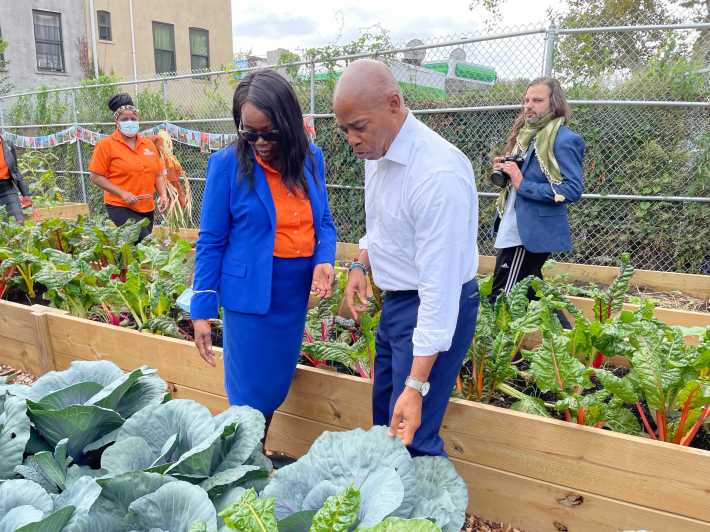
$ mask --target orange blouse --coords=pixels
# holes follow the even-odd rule
[[[301,193],[297,194],[291,192],[284,183],[280,172],[272,168],[257,155],[257,161],[264,171],[273,199],[276,216],[276,227],[274,249],[274,256],[281,258],[292,258],[309,257],[314,254],[315,246],[315,234],[312,211],[309,198]]]

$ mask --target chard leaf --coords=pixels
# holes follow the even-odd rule
[[[551,417],[542,399],[525,395],[510,406],[511,410],[546,417]]]
[[[631,379],[621,378],[606,370],[598,369],[596,371],[596,375],[604,388],[606,390],[612,395],[627,404],[633,405],[638,401],[638,397],[635,391]]]
[[[426,519],[406,519],[394,517],[389,517],[381,523],[371,528],[358,528],[355,532],[441,532],[441,528],[431,521]]]
[[[310,532],[348,532],[357,521],[360,504],[360,492],[351,485],[343,492],[328,498],[323,506],[314,516],[310,530]]]
[[[259,498],[254,490],[251,489],[244,492],[240,500],[219,514],[224,520],[226,526],[236,530],[244,530],[264,532],[278,532],[278,528],[274,511],[275,501],[272,497]]]

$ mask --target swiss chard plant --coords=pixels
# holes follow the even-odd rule
[[[680,329],[652,321],[646,321],[635,325],[635,334],[629,339],[636,346],[631,358],[632,370],[622,379],[601,369],[597,373],[605,389],[620,401],[634,408],[642,422],[644,431],[649,438],[686,446],[690,445],[702,426],[710,423],[710,380],[708,374],[710,367],[710,332],[706,331],[699,346],[687,345]]]

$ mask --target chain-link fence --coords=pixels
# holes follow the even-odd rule
[[[450,40],[414,41],[340,57],[317,57],[277,67],[291,80],[305,112],[315,115],[316,140],[326,155],[331,206],[341,241],[356,241],[364,230],[363,169],[337,130],[331,111],[332,93],[339,74],[350,60],[371,55],[387,62],[401,85],[408,107],[425,123],[461,149],[473,162],[481,198],[480,253],[494,254],[490,233],[496,190],[488,180],[492,152],[499,152],[518,111],[528,80],[545,74],[560,78],[574,110],[570,126],[586,138],[585,195],[570,211],[575,251],[567,260],[593,264],[614,264],[620,253],[628,250],[639,268],[710,274],[710,68],[710,23],[686,24],[569,29],[536,27]],[[115,128],[105,102],[114,92],[130,92],[141,110],[142,127],[168,123],[203,133],[235,133],[230,104],[238,80],[249,69],[44,91],[0,98],[0,124],[4,131],[27,136],[51,134],[71,125],[106,134]],[[51,147],[61,185],[70,199],[89,202],[93,211],[101,211],[101,193],[89,183],[86,170],[92,147],[84,142]],[[177,140],[174,149],[191,182],[194,201],[193,224],[198,224],[208,152]]]

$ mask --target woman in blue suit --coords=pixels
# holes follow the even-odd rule
[[[190,310],[195,332],[195,342],[203,359],[215,366],[209,319],[218,318],[218,305],[223,306],[225,387],[230,404],[251,406],[262,411],[269,423],[273,413],[286,398],[299,358],[310,290],[322,297],[329,296],[334,276],[336,233],[328,203],[323,155],[320,149],[309,142],[304,130],[302,112],[295,93],[287,81],[274,70],[260,70],[247,75],[237,87],[233,102],[233,118],[238,131],[238,142],[215,153],[208,161],[206,188],[202,208]]]

